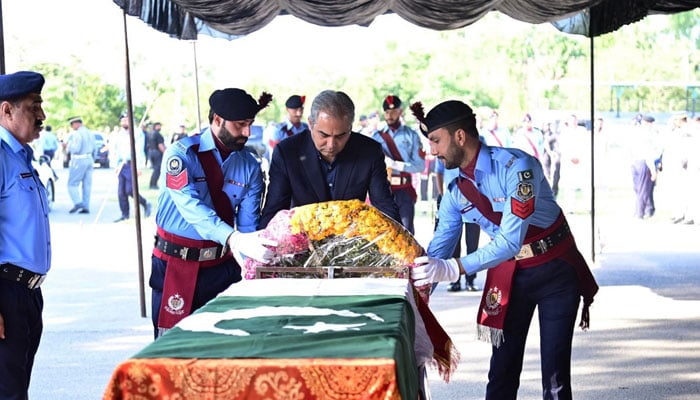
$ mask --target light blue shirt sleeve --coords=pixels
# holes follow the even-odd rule
[[[49,211],[46,190],[41,182],[37,172],[32,165],[33,151],[29,145],[23,146],[4,128],[0,126],[0,263],[10,263],[39,274],[45,274],[50,270],[51,255],[49,217]]]
[[[212,240],[224,245],[234,228],[219,218],[214,208],[214,204],[208,188],[204,171],[193,148],[186,146],[190,141],[179,141],[167,148],[164,157],[164,164],[165,173],[161,182],[163,189],[159,198],[159,205],[156,215],[156,222],[164,230],[182,236],[194,239]],[[224,189],[232,203],[236,228],[240,232],[251,232],[255,230],[259,219],[264,183],[260,166],[253,156],[245,150],[234,152],[223,162],[213,143],[210,131],[206,130],[201,136],[199,152],[213,150],[220,164],[224,175]],[[168,184],[168,180],[184,172],[187,179],[183,186]]]
[[[550,226],[556,219],[561,211],[554,199],[539,162],[534,158],[519,150],[494,148],[482,146],[477,163],[475,174],[477,188],[488,198],[494,211],[503,213],[500,226],[488,220],[461,192],[455,180],[450,184],[440,206],[438,226],[427,250],[429,257],[450,258],[452,249],[459,238],[459,233],[463,222],[478,223],[483,231],[491,237],[491,241],[474,252],[464,256],[460,260],[467,274],[473,273],[493,267],[513,257],[519,252],[530,224],[543,228]],[[514,213],[513,206],[532,199],[534,203],[534,211],[528,216],[518,212]]]
[[[401,125],[397,131],[392,133],[388,126],[383,129],[391,135],[402,158],[405,164],[403,172],[412,173],[417,173],[422,172],[425,168],[425,160],[420,156],[421,142],[420,138],[416,132],[405,125]],[[373,138],[382,144],[384,152],[388,157],[393,158],[386,143],[382,137],[379,131],[373,133]],[[397,173],[393,175],[399,175]]]

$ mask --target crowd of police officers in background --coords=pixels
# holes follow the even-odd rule
[[[662,206],[673,224],[693,224],[700,221],[700,215],[682,194],[688,183],[700,179],[700,157],[689,150],[700,145],[700,116],[685,112],[668,113],[657,120],[653,116],[639,113],[626,117],[598,117],[593,121],[579,119],[576,114],[565,113],[542,115],[526,114],[508,126],[500,122],[506,119],[497,110],[487,107],[475,108],[478,125],[482,139],[487,145],[519,148],[540,159],[558,200],[569,213],[590,213],[589,189],[587,184],[590,180],[590,133],[595,132],[596,187],[604,188],[619,184],[634,188],[635,204],[630,204],[629,215],[641,220],[650,219],[656,214],[655,190],[657,183],[662,182],[668,201]],[[156,170],[142,178],[150,181],[149,189],[157,190],[161,156],[165,148],[184,136],[200,133],[201,129],[191,128],[183,122],[170,127],[159,122],[143,122],[134,124],[138,150],[143,148],[142,166]],[[303,131],[307,127],[304,112],[305,95],[291,95],[285,103],[287,116],[284,121],[256,121],[256,132],[251,134],[249,145],[266,167],[276,143],[288,135]],[[439,195],[438,176],[441,172],[439,162],[429,154],[427,138],[417,134],[422,143],[421,153],[423,164],[420,172],[410,172],[418,201],[433,202]],[[71,131],[71,124],[68,120],[65,126],[54,129],[47,125],[41,134],[41,138],[32,144],[39,154],[45,154],[56,161],[68,158],[67,144]],[[354,131],[371,137],[387,128],[386,112],[374,110],[360,115],[355,123]],[[105,152],[123,127],[116,125],[112,127],[89,128],[106,139],[98,144]],[[413,118],[402,111],[399,118],[402,124],[415,131]],[[628,181],[611,182],[617,176]],[[112,152],[109,156],[112,161],[116,155]]]

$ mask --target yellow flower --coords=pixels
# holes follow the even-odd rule
[[[371,243],[375,244],[380,252],[393,258],[393,265],[404,265],[412,263],[414,259],[424,253],[422,248],[411,234],[398,223],[385,215],[375,208],[356,199],[354,200],[332,201],[295,207],[291,220],[290,231],[295,234],[304,232],[310,240],[318,241],[335,236],[353,237],[358,236]]]

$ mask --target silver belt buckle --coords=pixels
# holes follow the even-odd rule
[[[517,260],[519,260],[534,257],[534,253],[530,245],[531,244],[526,244],[521,247],[519,253],[513,257]]]
[[[209,248],[204,248],[200,249],[200,252],[198,261],[206,261],[216,259],[217,247],[207,247]]]
[[[31,278],[30,278],[27,285],[29,289],[34,289],[38,288],[42,284],[46,277],[46,275],[42,275],[36,274]]]
[[[391,185],[401,185],[401,177],[391,177],[390,182]]]

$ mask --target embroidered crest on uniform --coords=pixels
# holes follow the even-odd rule
[[[177,293],[170,296],[167,301],[167,305],[163,308],[170,313],[176,315],[180,315],[184,313],[183,307],[184,309],[185,302],[181,295]]]
[[[534,196],[525,201],[520,201],[515,197],[511,197],[511,212],[522,219],[524,219],[528,217],[534,213]]]
[[[517,187],[517,196],[523,201],[524,201],[528,200],[534,196],[534,188],[533,184],[530,183],[520,182]]]
[[[519,172],[518,171],[518,176],[520,181],[529,180],[533,178],[533,175],[532,170],[527,170]]]
[[[485,298],[485,306],[483,312],[491,316],[494,316],[500,314],[502,310],[501,300],[503,295],[501,290],[496,286],[489,289]]]
[[[167,162],[167,172],[168,174],[177,175],[183,170],[183,165],[184,165],[183,161],[180,157],[176,156],[172,156],[174,157],[169,158]]]
[[[187,169],[184,168],[184,164],[181,158],[177,156],[173,156],[167,160],[166,167],[166,186],[171,189],[179,190],[186,186],[188,182],[188,178]]]

